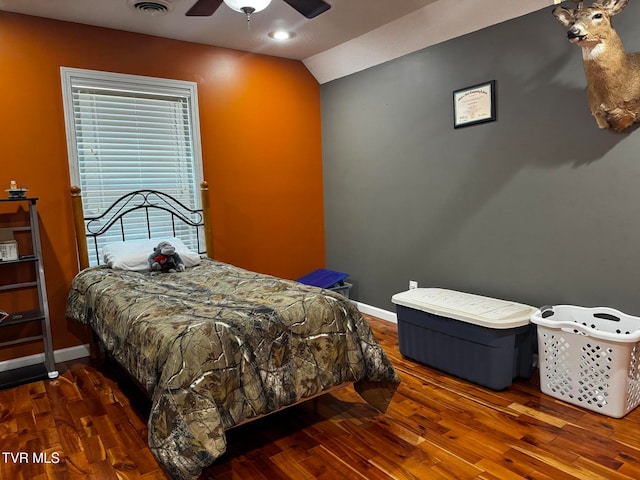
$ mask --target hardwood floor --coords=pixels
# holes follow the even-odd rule
[[[446,375],[403,358],[398,351],[396,325],[367,316],[379,340],[403,380],[386,415],[377,413],[349,387],[227,432],[228,452],[200,476],[201,480],[216,479],[498,479],[640,479],[640,408],[621,419],[615,419],[565,404],[539,392],[537,378],[516,381],[507,391],[495,392]],[[86,361],[59,367],[68,369],[58,380],[33,383],[0,392],[0,479],[167,479],[146,445],[146,418],[149,406],[143,395],[116,371],[92,368]]]

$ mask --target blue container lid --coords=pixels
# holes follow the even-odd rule
[[[299,282],[308,285],[324,288],[329,288],[343,281],[349,276],[349,274],[341,272],[325,269],[318,269],[296,280]]]

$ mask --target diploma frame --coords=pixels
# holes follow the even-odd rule
[[[454,123],[454,128],[459,128],[497,120],[496,119],[495,80],[491,80],[483,83],[453,91]]]

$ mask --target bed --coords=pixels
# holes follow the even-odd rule
[[[226,450],[225,430],[352,383],[363,399],[382,412],[386,411],[400,380],[362,316],[351,301],[337,293],[249,271],[200,255],[182,272],[156,274],[120,268],[110,257],[107,265],[89,266],[87,237],[99,237],[106,228],[122,228],[122,246],[128,248],[124,219],[129,213],[159,209],[170,217],[170,223],[181,222],[204,233],[204,239],[198,237],[198,244],[203,243],[211,257],[212,247],[207,185],[202,182],[202,210],[190,210],[160,192],[138,191],[123,197],[103,214],[90,218],[83,218],[81,192],[76,186],[72,190],[80,272],[72,281],[66,308],[66,317],[91,326],[95,341],[90,348],[102,348],[127,371],[152,400],[148,424],[149,448],[173,479],[194,479]],[[148,236],[155,242],[153,226],[148,225]]]

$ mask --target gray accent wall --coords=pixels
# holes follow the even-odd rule
[[[326,267],[350,273],[352,299],[392,311],[391,295],[408,289],[408,280],[417,280],[420,287],[448,288],[540,306],[544,304],[606,305],[640,317],[640,131],[635,129],[620,134],[598,129],[587,106],[581,50],[567,41],[565,29],[551,16],[552,7],[434,46],[362,72],[324,84],[321,88],[326,247]],[[496,80],[497,121],[454,130],[452,91],[490,80]],[[632,2],[613,22],[628,50],[640,51],[640,2]]]

